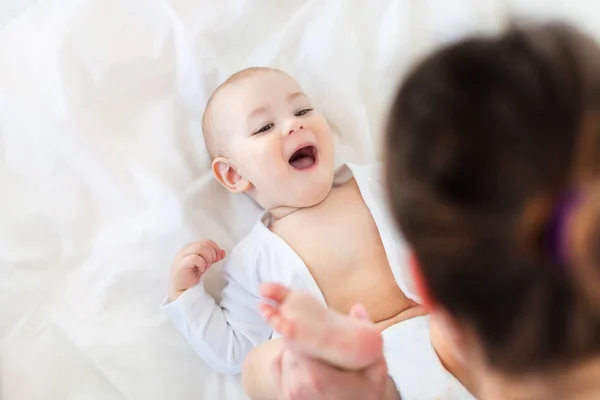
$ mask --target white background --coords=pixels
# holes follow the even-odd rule
[[[432,48],[471,32],[496,32],[514,15],[568,18],[600,38],[600,1],[498,0],[245,0],[110,0],[44,1],[0,0],[0,396],[1,400],[72,399],[193,399],[244,398],[236,379],[226,379],[209,370],[157,309],[165,292],[167,272],[176,250],[187,241],[210,236],[228,250],[245,231],[258,211],[248,200],[229,196],[213,184],[208,173],[209,162],[201,138],[200,121],[207,96],[227,75],[250,65],[269,65],[284,69],[296,77],[322,109],[336,131],[339,161],[367,162],[378,159],[381,131],[389,99],[407,67]],[[214,294],[219,292],[218,268],[207,281]]]

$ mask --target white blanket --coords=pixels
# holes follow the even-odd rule
[[[0,285],[0,397],[4,400],[69,399],[192,399],[245,398],[236,379],[225,379],[207,368],[157,309],[166,289],[168,268],[176,251],[186,242],[210,236],[228,250],[248,228],[258,211],[249,200],[228,195],[210,181],[208,158],[201,139],[200,122],[207,95],[229,74],[250,65],[269,65],[284,69],[297,78],[331,122],[336,132],[339,161],[368,162],[378,159],[385,112],[398,80],[415,59],[436,45],[478,30],[497,30],[506,20],[506,5],[501,0],[385,0],[366,2],[359,0],[219,0],[90,0],[38,1],[2,0],[0,7]],[[220,292],[217,268],[209,276],[212,293]]]

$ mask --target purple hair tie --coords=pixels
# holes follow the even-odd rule
[[[573,211],[579,203],[580,196],[576,191],[571,191],[564,194],[557,203],[551,215],[548,228],[548,243],[551,254],[555,261],[560,265],[564,266],[568,264],[568,245],[566,237],[568,233],[568,221]]]

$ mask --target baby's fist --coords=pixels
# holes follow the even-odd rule
[[[204,273],[211,265],[221,260],[225,257],[225,251],[219,248],[217,244],[209,239],[188,244],[183,247],[178,253],[171,268],[171,273],[169,295],[170,301],[175,301],[185,290],[197,284]]]

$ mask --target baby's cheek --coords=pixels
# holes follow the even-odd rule
[[[273,155],[265,154],[260,154],[255,157],[255,159],[251,161],[252,164],[253,174],[258,184],[259,181],[261,186],[265,189],[272,188],[279,190],[284,186],[288,172],[286,166],[282,163],[281,158]]]
[[[274,172],[281,171],[282,167],[287,165],[287,161],[285,164],[283,161],[284,157],[280,142],[272,141],[260,149],[260,154],[257,158],[257,162],[260,162],[263,167],[272,169]]]
[[[316,117],[313,121],[311,121],[315,128],[320,133],[324,135],[328,135],[331,134],[331,128],[327,121],[323,116],[318,116],[320,117]]]

